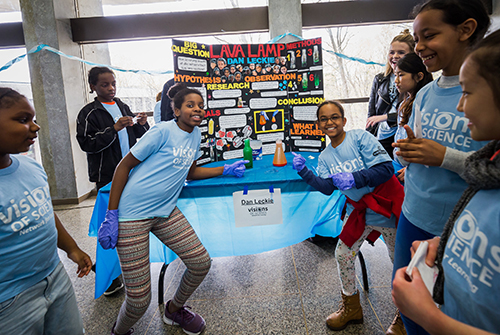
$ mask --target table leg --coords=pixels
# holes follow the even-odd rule
[[[366,266],[365,262],[364,257],[361,251],[358,251],[358,254],[362,272],[363,282],[364,290],[366,291],[370,290],[369,289]]]
[[[163,305],[164,301],[163,297],[164,293],[164,278],[166,270],[168,266],[168,264],[166,263],[164,263],[161,269],[159,277],[158,286],[158,305]]]

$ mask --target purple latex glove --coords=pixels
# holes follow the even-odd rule
[[[98,231],[98,240],[101,245],[104,249],[111,249],[116,247],[118,236],[118,209],[112,210],[107,209],[105,219],[102,223]]]
[[[354,177],[352,173],[346,172],[340,172],[342,173],[337,173],[330,175],[329,174],[329,178],[332,178],[334,185],[340,190],[345,191],[343,190],[348,190],[354,187],[356,187]]]
[[[292,153],[294,156],[292,163],[293,165],[293,169],[297,170],[297,172],[299,172],[305,167],[306,163],[306,161],[304,157],[299,154],[292,152]]]
[[[223,175],[232,175],[237,177],[241,177],[243,176],[246,169],[244,165],[250,162],[247,160],[241,160],[230,164],[225,164],[224,166]]]

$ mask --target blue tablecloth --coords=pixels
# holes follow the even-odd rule
[[[329,197],[314,190],[301,179],[292,167],[292,154],[286,153],[288,164],[284,167],[276,167],[272,165],[273,155],[265,155],[261,161],[254,161],[253,169],[247,169],[243,178],[228,176],[186,182],[177,204],[178,207],[192,225],[211,257],[233,256],[253,254],[278,249],[298,243],[313,235],[332,236],[339,236],[342,227],[339,215],[346,199],[337,191]],[[263,226],[243,227],[235,227],[232,192],[244,190],[245,186],[250,190],[274,188],[280,188],[282,197],[283,224]],[[96,274],[95,297],[99,297],[121,272],[116,249],[104,250],[98,243],[96,255]],[[108,202],[110,184],[99,190],[89,228],[89,236],[97,236],[97,231],[104,218]],[[154,235],[150,234],[150,261],[169,263],[177,258],[176,254],[162,244]],[[316,170],[318,153],[301,153],[306,159],[308,168]],[[220,166],[231,161],[209,163],[206,167]]]

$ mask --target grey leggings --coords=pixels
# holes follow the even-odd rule
[[[164,244],[177,254],[187,267],[184,273],[178,288],[171,302],[175,307],[182,307],[187,300],[201,283],[209,271],[211,264],[210,256],[202,244],[191,226],[179,209],[176,206],[168,218],[157,218],[134,221],[119,222],[119,236],[116,248],[118,253],[126,289],[126,298],[120,310],[115,328],[115,332],[122,334],[126,333],[144,314],[148,308],[151,300],[151,286],[149,252],[149,231],[156,235]]]

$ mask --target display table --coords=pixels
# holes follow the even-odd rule
[[[191,224],[211,257],[233,256],[254,254],[286,247],[300,242],[314,235],[337,237],[342,229],[340,215],[345,199],[338,190],[330,196],[326,196],[316,191],[306,184],[292,167],[292,153],[286,153],[288,164],[282,168],[272,166],[273,155],[264,155],[262,160],[254,161],[254,168],[246,170],[244,177],[222,176],[209,179],[186,182],[177,204],[179,208]],[[236,191],[266,189],[271,187],[281,189],[283,223],[263,226],[235,227],[234,211],[232,194]],[[121,272],[116,249],[104,250],[98,242],[96,256],[96,273],[95,298],[99,297]],[[89,228],[89,236],[97,236],[97,231],[104,218],[108,202],[110,184],[99,190]],[[176,254],[162,244],[154,235],[150,233],[150,261],[169,263],[177,258]],[[309,169],[316,170],[318,153],[304,152],[303,156]],[[221,166],[232,161],[208,163],[205,167]]]

